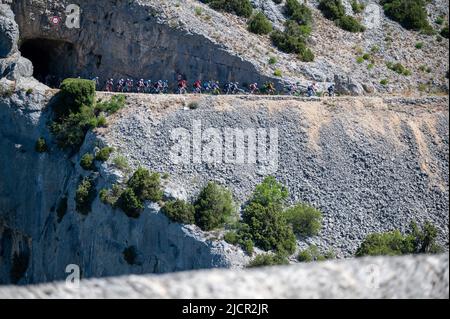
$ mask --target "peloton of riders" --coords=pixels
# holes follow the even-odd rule
[[[257,81],[248,85],[248,91],[240,88],[239,82],[230,82],[225,84],[222,92],[218,81],[212,80],[203,82],[198,78],[192,85],[192,93],[197,94],[207,93],[208,94],[237,94],[258,94],[262,93],[269,94],[276,94],[276,89],[274,83],[270,82],[266,82],[260,90]],[[126,79],[122,78],[118,80],[116,86],[113,78],[106,80],[105,89],[108,92],[129,92],[160,94],[169,92],[168,80],[160,80],[153,82],[149,79],[145,81],[143,78],[139,79],[135,86],[133,79],[129,78]],[[177,87],[175,92],[178,94],[188,94],[188,81],[179,74],[177,77]],[[305,93],[301,93],[301,84],[298,82],[285,87],[285,92],[289,95],[303,95]],[[306,96],[311,97],[317,96],[318,88],[316,83],[312,82],[306,87]],[[330,97],[335,96],[335,84],[330,84],[325,92]],[[97,89],[99,86],[99,78],[96,77],[91,80],[94,81]]]

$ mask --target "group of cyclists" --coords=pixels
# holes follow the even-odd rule
[[[257,82],[249,84],[247,90],[241,87],[238,82],[230,82],[221,87],[219,81],[212,80],[206,81],[196,80],[189,88],[188,80],[178,76],[176,88],[170,92],[181,94],[185,94],[189,93],[198,94],[216,94],[267,94],[272,95],[277,94],[275,86],[272,82],[267,82],[260,88]],[[116,81],[112,78],[107,80],[104,89],[109,92],[128,92],[159,94],[167,94],[170,90],[168,80],[162,80],[154,81],[141,79],[135,82],[133,79],[128,78],[126,79],[122,78]],[[304,87],[298,82],[295,84],[291,84],[284,88],[284,93],[289,95],[313,97],[318,95],[318,88],[316,83],[312,83],[308,85],[305,92]],[[333,83],[327,89],[326,95],[331,96],[335,96],[335,88]],[[100,84],[97,76],[92,80],[96,82],[97,89],[103,89]]]

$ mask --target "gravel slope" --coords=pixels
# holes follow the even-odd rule
[[[332,248],[341,256],[351,256],[367,234],[395,229],[406,230],[411,220],[420,222],[431,221],[439,228],[440,244],[448,245],[448,99],[444,97],[418,99],[380,98],[305,100],[286,97],[229,97],[161,96],[129,95],[128,107],[114,117],[109,128],[99,132],[101,138],[128,158],[133,167],[144,166],[152,170],[170,174],[170,183],[175,193],[192,199],[207,181],[213,180],[228,186],[233,192],[238,203],[242,204],[265,175],[274,175],[290,189],[290,202],[305,201],[322,210],[324,214],[323,230],[318,237],[299,241],[300,246],[313,242],[324,248]],[[169,157],[175,142],[171,140],[171,132],[181,126],[191,133],[194,120],[201,121],[202,129],[217,128],[221,133],[226,128],[278,128],[278,161],[275,171],[259,164],[200,163],[174,164]],[[198,103],[198,109],[190,110],[186,107],[192,102]]]

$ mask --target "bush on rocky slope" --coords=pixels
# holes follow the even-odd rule
[[[137,218],[141,215],[140,214],[144,208],[144,206],[142,202],[135,193],[132,188],[126,188],[121,194],[117,201],[117,206],[129,217],[133,218]]]
[[[387,16],[393,20],[399,22],[403,27],[408,29],[430,31],[432,29],[428,21],[428,17],[427,12],[425,7],[426,3],[424,0],[381,0],[380,4],[383,5],[384,11]]]
[[[248,30],[256,34],[267,34],[271,32],[273,28],[271,23],[267,18],[262,12],[259,12],[252,16],[248,22]]]
[[[334,259],[335,257],[333,251],[329,251],[324,254],[321,254],[317,246],[313,245],[310,245],[307,249],[300,251],[296,259],[300,262],[325,261],[323,260]]]
[[[207,231],[224,226],[227,222],[231,222],[236,216],[236,207],[230,191],[223,187],[210,181],[201,191],[195,204],[195,216],[196,224],[202,229]]]
[[[85,170],[93,170],[95,169],[94,162],[94,157],[92,154],[88,153],[87,153],[83,155],[80,161],[80,166]]]
[[[288,259],[284,256],[279,254],[260,254],[262,255],[258,255],[246,266],[249,268],[261,267],[265,266],[284,265],[289,264],[289,263]]]
[[[320,230],[321,226],[322,216],[321,212],[313,207],[303,203],[300,203],[288,209],[284,213],[285,217],[289,224],[291,224],[295,233],[302,236],[314,236],[318,234]]]
[[[92,203],[95,199],[96,195],[95,185],[93,179],[89,177],[85,177],[79,184],[75,194],[76,210],[82,214],[87,215],[91,210]]]
[[[187,224],[195,224],[195,211],[194,206],[182,200],[177,199],[166,202],[162,209],[162,212],[173,221],[178,223]]]
[[[249,202],[244,209],[242,216],[242,222],[247,225],[247,232],[240,231],[250,237],[257,246],[265,250],[275,250],[283,254],[288,253],[294,253],[296,240],[291,227],[288,224],[282,212],[288,193],[287,189],[282,185],[276,181],[274,177],[268,176],[261,184],[257,186]]]
[[[59,94],[57,98],[56,104],[53,109],[57,119],[60,119],[67,116],[71,113],[80,113],[82,106],[91,107],[94,105],[95,89],[95,85],[93,81],[81,79],[68,78],[64,80],[61,84],[61,89]]]
[[[160,175],[157,173],[151,173],[146,169],[142,168],[138,168],[134,173],[127,183],[128,187],[132,189],[136,195],[141,201],[150,200],[154,202],[158,202],[162,199],[163,193],[160,183]]]
[[[291,0],[286,2],[286,12],[288,19],[285,23],[285,28],[283,32],[278,30],[274,31],[271,35],[271,39],[274,45],[280,50],[287,53],[294,53],[298,55],[299,59],[305,62],[310,62],[314,60],[314,53],[307,47],[306,43],[307,39],[311,32],[312,14],[309,8],[303,4],[299,4],[297,0]]]
[[[365,28],[360,22],[353,17],[346,15],[345,8],[343,5],[341,0],[321,0],[319,4],[319,8],[323,14],[326,18],[335,22],[335,24],[344,30],[351,32],[364,32]]]
[[[442,248],[436,244],[437,230],[431,223],[426,222],[421,229],[413,222],[410,227],[410,232],[405,235],[402,234],[397,230],[389,232],[369,234],[360,246],[356,252],[356,256],[396,255],[400,255],[426,253],[438,253],[442,251]]]
[[[201,0],[205,3],[208,3],[210,7],[216,10],[222,10],[228,12],[233,13],[239,16],[250,17],[252,13],[253,8],[249,0]]]

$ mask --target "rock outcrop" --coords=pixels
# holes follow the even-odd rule
[[[194,299],[198,298],[215,299],[239,299],[316,298],[367,298],[371,299],[382,298],[434,298],[449,299],[449,265],[448,254],[439,256],[428,256],[382,257],[313,263],[291,266],[265,268],[238,272],[227,270],[212,270],[171,274],[159,276],[127,276],[114,278],[83,280],[79,286],[63,283],[51,283],[42,285],[21,287],[6,286],[0,288],[0,298],[158,298]],[[179,313],[181,309],[174,309],[173,313]]]

